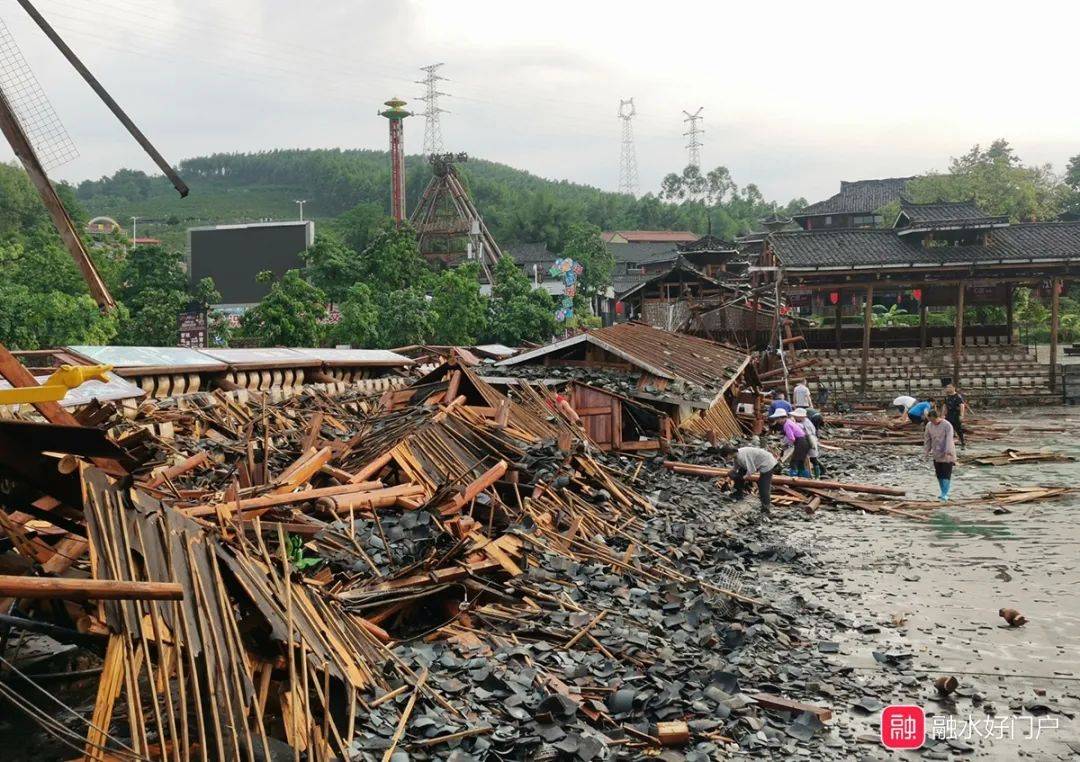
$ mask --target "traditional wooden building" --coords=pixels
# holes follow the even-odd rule
[[[796,303],[804,297],[819,305],[826,302],[836,311],[831,336],[810,332],[807,340],[834,343],[837,351],[851,345],[856,336],[861,350],[861,386],[865,392],[870,346],[881,340],[904,343],[919,348],[948,345],[952,352],[951,378],[962,379],[966,344],[1010,344],[1014,339],[1012,307],[1015,286],[1031,286],[1049,295],[1051,314],[1051,357],[1056,358],[1060,295],[1064,284],[1080,275],[1080,222],[1009,223],[1003,218],[985,214],[972,203],[914,204],[904,201],[893,229],[817,229],[772,233],[766,239],[756,278],[780,279],[783,293]],[[873,306],[883,293],[914,298],[920,318],[918,326],[900,330],[873,328]],[[1004,325],[975,329],[965,325],[965,307],[974,303],[999,305],[1007,317]],[[934,305],[955,307],[955,322],[950,328],[928,326],[927,311]],[[862,305],[862,322],[856,329],[843,329],[842,312],[853,301]],[[1055,389],[1055,364],[1050,362],[1049,387]]]
[[[496,363],[497,367],[510,368],[524,364],[555,368],[587,368],[608,373],[612,383],[604,386],[631,399],[643,401],[668,415],[678,430],[699,434],[710,432],[727,437],[736,436],[742,430],[733,410],[734,401],[750,363],[750,355],[742,350],[689,335],[664,331],[642,323],[623,323],[570,337]]]
[[[913,177],[890,178],[841,182],[840,192],[827,199],[810,205],[792,217],[805,230],[863,228],[874,228],[890,222],[882,219],[878,212],[883,206],[899,201],[908,183]]]

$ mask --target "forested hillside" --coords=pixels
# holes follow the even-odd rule
[[[183,245],[183,230],[196,225],[297,217],[296,199],[308,199],[304,216],[327,221],[360,206],[385,213],[389,206],[389,154],[380,150],[278,150],[269,152],[220,154],[184,160],[178,168],[193,190],[189,198],[180,200],[165,178],[122,169],[110,177],[78,184],[78,198],[91,215],[110,215],[127,225],[132,215],[147,218],[139,228],[174,245]],[[740,188],[731,182],[722,198],[663,201],[652,192],[638,199],[575,183],[549,180],[497,163],[474,159],[458,166],[480,210],[498,240],[504,243],[545,241],[552,250],[561,251],[567,230],[575,223],[588,223],[604,229],[688,229],[705,234],[711,223],[714,234],[730,238],[754,228],[757,220],[780,208],[783,212],[806,203],[800,199],[782,206],[766,201],[753,184]],[[412,208],[430,177],[430,168],[422,155],[406,158],[408,206]]]

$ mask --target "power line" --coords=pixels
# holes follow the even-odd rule
[[[699,126],[699,122],[703,122],[703,117],[702,115],[703,107],[699,107],[697,111],[692,114],[684,110],[683,113],[686,118],[682,121],[690,123],[689,130],[682,135],[689,137],[689,142],[686,147],[688,150],[688,166],[692,166],[700,170],[701,166],[701,148],[703,143],[698,136],[704,134],[704,129]]]
[[[622,134],[618,191],[636,197],[638,182],[638,173],[632,127],[632,120],[636,113],[633,97],[627,100],[620,99],[618,116],[622,122]]]
[[[425,78],[416,82],[426,86],[425,94],[420,98],[425,104],[424,118],[425,116],[424,154],[431,156],[443,153],[443,145],[440,120],[440,114],[450,112],[439,107],[438,97],[449,95],[438,90],[438,81],[448,81],[436,71],[445,64],[437,63],[419,68],[426,73]]]

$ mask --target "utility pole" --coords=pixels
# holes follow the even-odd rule
[[[299,219],[302,223],[304,221],[304,217],[303,210],[304,204],[309,201],[306,199],[299,199],[294,201],[299,207]]]
[[[425,79],[415,81],[426,86],[425,94],[420,98],[425,104],[424,118],[425,116],[424,154],[429,156],[443,153],[443,144],[441,132],[440,114],[449,112],[439,106],[438,97],[450,95],[438,90],[438,81],[449,81],[436,72],[445,63],[438,63],[419,68],[426,73]]]
[[[638,176],[635,147],[633,139],[632,120],[636,113],[633,97],[627,100],[620,100],[618,116],[622,122],[622,134],[618,192],[636,196],[638,183]]]
[[[686,147],[688,150],[688,166],[692,166],[700,170],[701,166],[700,150],[703,144],[698,135],[704,134],[704,129],[699,126],[699,122],[703,122],[703,117],[702,115],[703,107],[699,107],[697,111],[692,114],[684,109],[683,113],[686,117],[683,121],[689,123],[689,130],[682,135],[689,137],[689,142]]]
[[[136,248],[137,232],[137,220],[140,218],[137,216],[132,216],[132,242],[131,249],[132,251]]]

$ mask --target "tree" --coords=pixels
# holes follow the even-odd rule
[[[426,289],[432,277],[431,270],[419,251],[414,231],[407,225],[391,225],[382,229],[363,252],[361,256],[360,272],[362,279],[377,291],[383,293],[413,288]]]
[[[264,346],[314,347],[320,345],[323,332],[321,322],[325,316],[326,295],[318,288],[304,280],[299,270],[289,270],[280,279],[272,284],[269,292],[259,304],[243,315],[242,328],[244,335],[256,339]],[[260,274],[261,281],[266,282],[265,274]]]
[[[405,288],[390,292],[386,297],[384,307],[380,312],[379,339],[383,346],[388,348],[427,343],[431,340],[433,329],[433,316],[425,294],[422,290],[414,288]]]
[[[124,344],[140,346],[176,346],[179,338],[179,316],[188,307],[189,296],[184,291],[148,288],[130,296],[124,303],[130,311],[125,319],[121,321],[119,329],[119,341]]]
[[[1065,188],[1055,176],[1050,165],[1025,166],[1005,139],[997,139],[985,151],[977,144],[967,154],[952,158],[948,173],[924,175],[909,182],[904,193],[914,202],[925,203],[940,201],[974,201],[979,208],[989,214],[1007,216],[1012,222],[1021,222],[1053,219],[1059,212],[1065,197]]]
[[[364,271],[361,255],[343,243],[336,236],[320,234],[315,237],[314,245],[302,254],[305,265],[304,274],[308,281],[322,290],[330,301],[336,304],[341,302],[351,286],[362,278]]]
[[[494,340],[509,346],[518,346],[525,341],[545,341],[555,333],[557,326],[554,301],[546,291],[531,288],[532,284],[510,257],[502,257],[496,265],[493,275],[494,280],[490,305],[490,331]]]
[[[149,289],[158,289],[164,291],[177,291],[186,293],[188,285],[183,254],[177,251],[168,250],[160,246],[136,246],[128,254],[121,269],[121,280],[119,298],[124,300]]]
[[[380,346],[379,333],[380,309],[370,287],[364,283],[355,283],[348,290],[339,305],[340,317],[339,321],[332,329],[331,333],[335,342],[362,347]]]
[[[357,205],[337,218],[334,223],[334,228],[338,233],[343,243],[354,252],[363,252],[371,242],[378,232],[387,222],[387,216],[383,213],[381,204],[364,202]]]
[[[1067,166],[1064,178],[1064,183],[1067,189],[1064,195],[1062,211],[1075,215],[1080,216],[1080,153],[1071,158]]]
[[[577,281],[578,292],[587,298],[595,296],[611,285],[615,264],[613,254],[600,238],[600,230],[590,225],[572,225],[568,232],[563,254],[581,264],[584,269]]]
[[[434,341],[441,344],[460,345],[474,345],[479,337],[485,333],[487,320],[487,304],[480,292],[478,264],[469,263],[458,267],[447,270],[440,275],[435,286],[431,305],[433,316]]]

